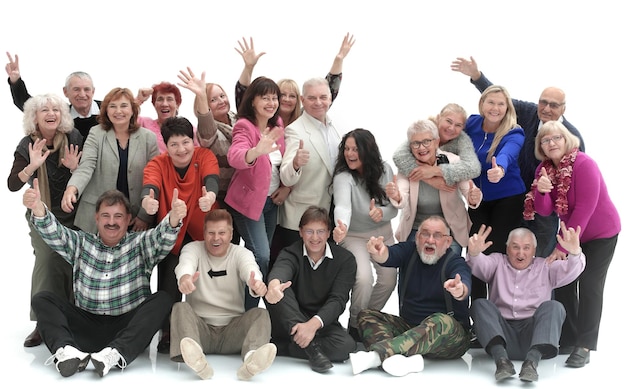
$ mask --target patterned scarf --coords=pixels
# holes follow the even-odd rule
[[[44,161],[37,171],[37,175],[41,196],[41,200],[45,203],[48,208],[51,208],[51,204],[50,193],[47,170],[46,162]],[[68,144],[66,134],[57,131],[53,139],[53,149],[47,149],[52,154],[59,151],[58,162],[59,166],[62,166],[61,162],[65,155],[65,149]],[[41,138],[41,133],[37,132],[30,137],[34,141]]]
[[[560,216],[567,214],[568,210],[568,203],[567,194],[570,188],[572,175],[573,165],[576,159],[578,152],[578,148],[574,148],[570,153],[565,154],[556,167],[549,158],[545,160],[539,165],[539,169],[544,167],[552,184],[556,183],[556,191],[555,212]],[[535,209],[534,205],[535,197],[535,190],[537,186],[537,179],[534,179],[531,189],[525,196],[524,209],[523,215],[525,220],[534,220]]]

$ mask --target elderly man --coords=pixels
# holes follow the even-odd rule
[[[243,363],[237,372],[237,377],[243,381],[267,369],[273,362],[276,354],[276,346],[270,342],[271,328],[269,313],[264,309],[256,307],[246,311],[244,307],[246,284],[250,294],[256,297],[263,297],[268,289],[262,280],[262,274],[252,252],[240,245],[232,244],[233,223],[231,215],[225,209],[213,209],[204,216],[204,240],[191,242],[183,247],[175,271],[180,291],[187,296],[185,302],[176,302],[172,308],[170,358],[177,362],[183,361],[203,379],[210,379],[213,375],[213,370],[205,358],[205,354],[241,354]]]
[[[423,221],[417,231],[415,242],[406,241],[389,246],[385,245],[382,237],[372,237],[366,245],[374,260],[384,266],[399,268],[399,290],[400,316],[367,309],[361,311],[358,316],[359,330],[367,350],[351,354],[350,359],[354,374],[382,365],[383,370],[396,377],[423,370],[423,356],[441,359],[458,359],[468,350],[470,342],[468,297],[471,291],[471,272],[464,259],[450,248],[452,240],[449,226],[441,216],[431,216]]]
[[[554,358],[557,354],[561,328],[566,315],[562,303],[551,299],[553,289],[568,284],[577,278],[585,268],[586,260],[579,243],[580,229],[568,228],[561,222],[561,235],[557,236],[558,243],[569,252],[567,260],[549,261],[540,257],[535,257],[537,242],[533,233],[525,228],[518,228],[510,231],[506,245],[506,254],[494,253],[487,255],[481,253],[493,243],[485,240],[491,231],[491,227],[481,226],[478,232],[469,239],[467,262],[475,276],[487,283],[490,291],[489,299],[478,299],[472,302],[471,314],[478,339],[496,363],[495,379],[499,381],[516,375],[514,367],[509,358],[524,360],[519,376],[522,381],[531,382],[538,380],[537,366],[540,359]]]
[[[320,373],[328,372],[333,366],[332,361],[344,362],[348,358],[350,353],[356,350],[356,343],[339,322],[339,318],[345,310],[348,299],[356,277],[356,261],[353,254],[340,246],[327,243],[330,236],[330,219],[326,208],[311,206],[303,212],[299,225],[301,239],[282,250],[268,276],[268,290],[265,297],[272,324],[272,342],[277,344],[281,354],[303,359],[308,359],[311,369]]]
[[[310,205],[314,205],[329,209],[331,205],[331,193],[328,189],[332,181],[332,176],[341,138],[327,114],[332,102],[331,93],[327,80],[323,78],[313,78],[304,83],[302,89],[302,96],[303,114],[285,129],[285,151],[281,165],[280,177],[283,184],[292,188],[279,213],[278,226],[275,235],[281,235],[284,247],[299,239],[299,218]]]
[[[86,138],[90,129],[98,124],[97,117],[100,112],[100,107],[101,101],[93,100],[95,89],[90,75],[84,72],[74,72],[67,76],[63,92],[70,102],[70,112],[76,127],[84,138]],[[19,58],[16,54],[14,59],[7,51],[7,56],[9,60],[5,67],[5,69],[9,77],[8,81],[10,88],[14,104],[21,110],[23,110],[24,103],[31,97],[21,76],[19,66]]]
[[[32,297],[32,307],[38,318],[38,327],[44,342],[53,355],[49,359],[63,377],[67,377],[85,369],[90,358],[99,376],[104,377],[114,365],[123,369],[145,350],[171,309],[173,299],[165,292],[151,293],[150,276],[157,263],[165,257],[175,244],[183,220],[187,214],[185,202],[177,197],[176,189],[172,202],[172,209],[154,229],[137,233],[127,231],[132,218],[130,201],[119,190],[111,190],[104,193],[97,199],[95,216],[98,234],[72,230],[60,224],[41,200],[38,179],[34,179],[33,187],[26,190],[23,196],[23,205],[32,210],[31,222],[44,241],[72,266],[75,305],[51,292],[43,291]]]

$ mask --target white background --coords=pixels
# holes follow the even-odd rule
[[[326,74],[346,32],[353,33],[357,41],[344,63],[344,76],[340,94],[329,113],[341,133],[360,127],[374,132],[384,157],[388,160],[411,122],[435,114],[448,102],[458,102],[470,113],[477,113],[479,93],[462,74],[450,71],[450,64],[457,56],[473,56],[491,81],[506,86],[514,98],[536,102],[543,87],[554,85],[567,91],[566,117],[582,132],[589,154],[599,163],[616,207],[623,216],[626,203],[618,189],[624,185],[620,181],[623,123],[621,112],[626,84],[623,72],[624,38],[626,34],[620,5],[611,1],[578,2],[529,0],[521,2],[451,0],[438,2],[384,1],[211,1],[26,1],[4,3],[0,35],[0,50],[20,55],[21,72],[31,94],[61,93],[66,75],[81,69],[93,75],[96,99],[101,100],[111,88],[121,86],[134,90],[162,81],[177,82],[178,71],[188,66],[198,73],[206,70],[208,81],[223,85],[234,109],[234,86],[244,64],[234,49],[241,38],[253,36],[257,52],[266,51],[252,77],[293,78],[299,83]],[[7,307],[1,333],[10,338],[0,356],[0,372],[18,371],[32,379],[52,369],[38,365],[47,352],[38,351],[33,367],[21,367],[22,360],[31,358],[30,350],[22,351],[21,342],[32,327],[28,320],[30,280],[33,258],[20,193],[9,193],[5,186],[0,192],[4,205],[4,226],[0,243],[5,252],[5,277],[0,289]],[[589,367],[579,370],[564,369],[559,378],[591,379],[592,371],[606,379],[618,374],[615,360],[625,348],[619,319],[625,293],[620,277],[624,272],[624,243],[620,241],[606,284],[604,312],[598,349]],[[0,109],[4,136],[0,163],[8,177],[16,145],[23,136],[21,112],[12,104],[7,84],[0,96]],[[192,94],[184,89],[180,114],[192,119]],[[142,114],[155,117],[154,109],[146,102]],[[491,383],[492,367],[487,365],[485,376],[486,383]]]

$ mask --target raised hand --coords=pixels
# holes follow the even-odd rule
[[[397,174],[396,176],[394,173],[392,182],[387,183],[385,187],[385,190],[387,197],[399,203],[402,199],[402,197],[399,191],[397,183]]]
[[[575,229],[572,227],[568,228],[562,220],[561,222],[560,234],[556,237],[559,244],[572,255],[576,255],[581,254],[582,250],[580,246],[580,241],[581,227],[579,226]]]
[[[284,131],[282,127],[276,126],[272,128],[267,127],[263,132],[255,148],[257,153],[260,155],[268,154],[279,149],[279,147],[276,142],[284,135]]]
[[[339,51],[337,55],[338,58],[343,59],[348,55],[351,49],[355,42],[354,36],[349,33],[347,33],[344,37]]]
[[[470,238],[468,244],[467,253],[472,256],[476,256],[478,255],[492,245],[494,243],[491,241],[486,241],[487,237],[491,233],[492,229],[490,226],[481,225],[477,233],[473,234]]]
[[[347,227],[339,218],[335,227],[333,230],[333,240],[338,244],[340,243],[344,240],[347,233]]]
[[[251,270],[250,275],[247,284],[250,289],[251,290],[257,295],[261,297],[265,296],[267,293],[267,287],[263,281],[255,278],[255,272]]]
[[[271,304],[275,304],[279,302],[284,296],[284,290],[288,288],[292,285],[292,281],[288,281],[282,284],[278,279],[274,279],[269,282],[267,289],[267,293],[265,295],[265,300]]]
[[[196,290],[195,282],[199,279],[200,273],[196,271],[193,275],[187,274],[183,275],[180,279],[178,283],[179,287],[179,291],[183,294],[187,295],[191,293]]]
[[[135,99],[136,103],[140,105],[142,104],[150,98],[153,92],[154,91],[152,87],[148,88],[140,88]]]
[[[6,64],[5,69],[9,77],[10,83],[14,84],[16,82],[20,79],[19,58],[17,54],[16,54],[14,59],[9,52],[6,52],[9,62]]]
[[[377,223],[381,221],[383,217],[383,212],[381,208],[377,207],[376,208],[375,200],[371,199],[370,203],[369,214],[370,218],[375,222]]]
[[[33,171],[37,170],[46,160],[49,154],[50,154],[50,150],[46,146],[46,139],[36,139],[33,144],[29,143],[29,154],[30,164],[32,168],[33,166]]]
[[[45,215],[45,207],[41,199],[41,195],[39,187],[38,179],[36,177],[33,181],[33,186],[25,191],[23,195],[23,203],[27,208],[32,210],[33,214],[36,216],[41,217]]]
[[[537,180],[537,190],[541,193],[548,193],[552,191],[554,187],[549,177],[545,168],[546,167],[542,167],[540,171],[540,176]]]
[[[185,202],[181,199],[178,198],[178,190],[176,187],[173,192],[173,197],[171,205],[170,218],[170,225],[173,227],[177,227],[182,219],[186,217],[187,212],[187,208]]]
[[[465,287],[461,280],[461,276],[457,273],[454,279],[449,279],[444,282],[443,286],[455,299],[460,300],[464,297],[465,293]]]
[[[293,160],[293,166],[296,171],[300,169],[301,167],[306,165],[308,163],[310,155],[308,150],[304,149],[304,141],[301,139],[299,142],[299,146],[295,156]]]
[[[212,192],[207,191],[206,187],[204,185],[202,188],[202,195],[199,199],[198,201],[199,203],[199,207],[202,212],[206,212],[210,211],[216,199],[216,195],[215,193],[211,191]]]
[[[187,72],[180,70],[178,77],[182,82],[177,84],[177,85],[187,89],[194,93],[198,97],[206,96],[206,88],[205,73],[207,72],[202,72],[201,77],[197,78],[192,70],[187,66]]]
[[[250,39],[249,44],[244,37],[241,41],[238,41],[239,49],[235,47],[235,49],[241,56],[244,61],[246,67],[255,67],[260,57],[266,54],[265,52],[261,52],[258,54],[256,54],[254,46],[254,42],[252,36]]]
[[[367,249],[370,254],[372,254],[380,256],[384,256],[387,250],[387,248],[385,244],[384,243],[384,238],[381,236],[377,237],[370,237],[370,238],[366,244]]]
[[[480,189],[481,188],[476,187],[476,186],[472,180],[469,180],[469,186],[470,184],[468,195],[468,204],[474,207],[478,206],[482,199],[482,193]]]
[[[474,58],[470,56],[470,59],[468,60],[464,58],[458,57],[452,62],[451,66],[451,70],[459,72],[467,76],[469,76],[474,80],[480,78],[481,73],[478,69],[478,66]]]
[[[491,168],[487,170],[487,178],[489,182],[493,183],[497,183],[504,177],[505,173],[503,168],[497,164],[496,156],[492,156],[492,166]]]
[[[80,159],[82,155],[82,151],[80,151],[78,145],[70,144],[65,147],[65,156],[61,159],[61,163],[72,172],[77,169]]]
[[[149,189],[149,195],[144,197],[142,200],[142,207],[148,215],[152,215],[156,214],[159,208],[159,203],[158,199],[155,199],[155,194],[153,189]]]

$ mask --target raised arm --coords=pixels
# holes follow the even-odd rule
[[[350,51],[352,47],[355,42],[354,36],[349,33],[347,33],[344,37],[338,53],[335,56],[329,72],[326,77],[331,91],[331,97],[333,102],[338,95],[340,87],[342,78],[343,65],[343,61]]]
[[[25,84],[21,77],[19,66],[19,59],[18,54],[13,58],[9,52],[6,52],[9,62],[6,64],[5,69],[9,77],[8,81],[9,83],[13,101],[16,107],[23,111],[24,104],[31,96],[28,92]]]

